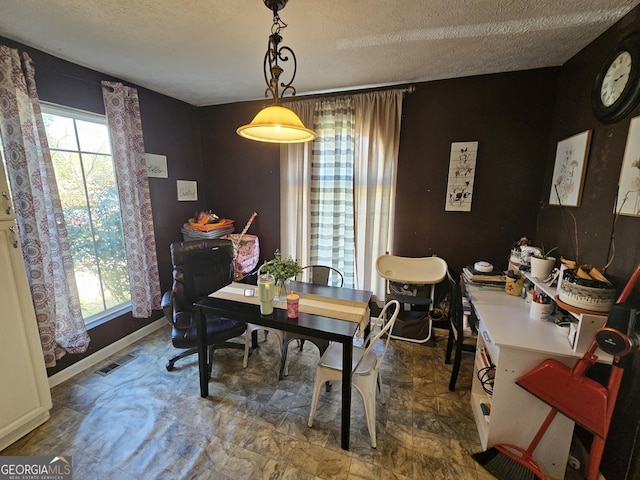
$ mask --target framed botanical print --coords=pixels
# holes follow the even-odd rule
[[[591,136],[591,130],[586,131],[558,142],[549,201],[549,205],[557,205],[575,207],[580,205],[582,192],[588,156]]]
[[[640,216],[640,116],[631,119],[618,186],[618,194],[616,206],[616,212],[622,215],[636,216]]]

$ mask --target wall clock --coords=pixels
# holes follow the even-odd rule
[[[626,116],[633,109],[640,99],[640,33],[636,32],[624,38],[612,51],[603,62],[596,76],[592,92],[592,103],[594,114],[599,121],[606,124],[617,122]]]

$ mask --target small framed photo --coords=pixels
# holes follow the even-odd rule
[[[588,156],[591,136],[591,129],[568,138],[559,142],[557,148],[550,195],[549,200],[549,205],[559,205],[563,206],[576,207],[580,205],[582,192]]]
[[[177,201],[197,201],[198,198],[197,193],[197,181],[177,180]]]
[[[155,154],[145,153],[145,158],[147,169],[147,173],[148,177],[163,178],[168,178],[167,157],[164,155],[159,155]]]

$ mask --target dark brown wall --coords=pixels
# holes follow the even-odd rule
[[[394,254],[407,256],[440,255],[459,271],[463,265],[483,259],[505,269],[511,244],[524,235],[535,236],[537,206],[545,168],[549,129],[557,69],[538,70],[418,84],[414,93],[406,95],[404,101],[398,171]],[[209,205],[238,220],[247,218],[254,209],[260,214],[251,232],[260,237],[262,257],[268,259],[279,245],[279,147],[244,140],[234,132],[237,127],[250,121],[264,102],[251,102],[201,108],[204,165]],[[480,141],[472,209],[470,213],[444,211],[451,141]]]
[[[631,118],[640,115],[639,105],[626,118],[612,125],[605,125],[598,122],[592,112],[591,103],[591,93],[595,77],[602,63],[615,44],[627,34],[640,29],[640,7],[638,7],[563,66],[559,77],[556,107],[552,117],[552,128],[548,146],[544,188],[541,199],[546,204],[549,199],[554,160],[558,141],[588,130],[593,130],[581,203],[580,207],[565,207],[576,216],[578,228],[579,261],[602,267],[606,265],[618,182]],[[616,228],[616,251],[614,260],[607,272],[626,281],[640,260],[640,218],[620,216]],[[565,228],[560,207],[544,205],[540,212],[540,222],[537,241],[546,245],[558,245],[560,254],[568,258],[573,257],[569,236]]]
[[[556,107],[552,117],[553,122],[547,156],[554,160],[558,141],[586,130],[592,130],[592,134],[581,206],[567,209],[575,215],[578,226],[579,261],[601,267],[606,264],[618,182],[631,118],[640,115],[640,106],[636,107],[629,116],[612,125],[603,125],[596,120],[591,109],[591,92],[598,69],[616,43],[629,33],[640,30],[640,7],[636,7],[633,11],[579,53],[562,67],[559,78]],[[640,479],[640,453],[638,432],[640,426],[640,357],[637,351],[629,356],[604,455],[601,470],[607,479]],[[608,272],[625,282],[640,261],[640,218],[621,215],[615,229],[615,258]],[[558,245],[560,254],[570,258],[572,250],[559,206],[541,208],[540,227],[537,233],[538,241],[550,245]],[[542,199],[546,203],[549,198],[553,165],[552,161],[547,164]],[[636,285],[635,299],[640,298],[640,285]]]
[[[200,133],[196,107],[142,88],[138,87],[144,139],[146,152],[167,155],[169,179],[150,178],[149,182],[154,221],[154,227],[162,292],[171,288],[171,263],[169,245],[173,242],[182,240],[180,228],[196,209],[205,206],[203,184],[199,181],[199,202],[177,202],[176,179],[199,180],[203,177],[200,144]],[[114,78],[59,59],[0,36],[0,43],[28,52],[34,62],[38,93],[41,100],[96,113],[105,114],[100,81]],[[49,375],[57,372],[148,324],[162,315],[157,311],[150,319],[134,319],[128,314],[93,328],[89,332],[91,339],[89,351],[83,354],[67,355],[60,360],[56,366],[48,371]]]
[[[247,233],[259,236],[261,261],[271,259],[275,250],[280,248],[280,170],[279,163],[280,149],[279,145],[254,142],[238,136],[235,132],[239,126],[249,123],[255,115],[263,106],[263,102],[246,102],[240,103],[201,108],[200,115],[203,157],[204,182],[207,193],[207,206],[219,215],[235,220],[236,233],[241,231],[254,211],[259,213]]]
[[[418,84],[414,93],[404,99],[398,172],[394,254],[409,256],[422,256],[436,254],[444,258],[459,273],[462,266],[481,260],[488,260],[499,268],[506,268],[510,246],[523,235],[534,237],[536,225],[536,208],[545,169],[549,121],[552,111],[557,68],[472,77]],[[479,141],[471,212],[446,212],[445,206],[451,142]]]

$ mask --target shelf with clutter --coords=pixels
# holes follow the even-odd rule
[[[509,269],[517,272],[525,278],[522,295],[528,299],[542,297],[545,302],[551,301],[557,308],[553,321],[561,328],[566,328],[568,341],[574,352],[580,352],[587,348],[592,340],[596,330],[605,324],[608,314],[616,299],[617,289],[614,282],[609,279],[595,267],[578,265],[573,261],[560,257],[560,267],[556,267],[556,258],[549,255],[550,251],[545,252],[543,247],[528,246],[528,242],[524,236],[512,247],[509,259]],[[548,270],[539,271],[532,264],[542,256],[551,261]]]

